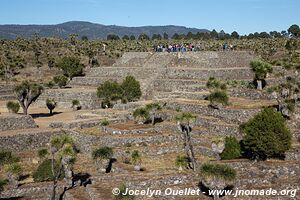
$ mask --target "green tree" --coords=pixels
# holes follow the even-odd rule
[[[291,142],[292,138],[291,134],[289,130],[286,126],[285,121],[281,114],[275,111],[271,108],[265,108],[253,118],[248,121],[240,126],[241,131],[245,134],[242,144],[243,144],[243,149],[245,152],[246,156],[252,159],[262,159],[262,160],[273,157],[282,157],[286,151],[291,148]]]
[[[105,81],[104,83],[100,85],[97,89],[97,94],[98,98],[103,99],[101,100],[106,101],[110,103],[112,101],[116,101],[122,98],[123,91],[121,86],[115,81]]]
[[[139,35],[138,40],[150,40],[150,38],[147,34],[143,33]]]
[[[135,40],[137,38],[133,35],[131,35],[130,38],[130,40]]]
[[[107,40],[119,40],[120,39],[118,35],[113,34],[109,34],[108,36],[107,34]]]
[[[231,33],[231,37],[235,39],[239,39],[240,36],[239,36],[238,32],[234,31]]]
[[[136,80],[133,76],[129,75],[123,81],[121,85],[123,92],[122,98],[129,102],[137,100],[142,96],[142,92],[141,90],[139,81]]]
[[[74,76],[78,76],[83,74],[83,68],[84,68],[82,64],[80,63],[80,59],[76,57],[63,57],[59,63],[57,65],[59,68],[63,70],[64,75],[68,77],[71,80]]]
[[[257,83],[257,89],[262,90],[262,81],[265,80],[266,77],[268,73],[272,73],[273,71],[273,70],[272,66],[268,63],[258,60],[254,61],[253,61],[250,63],[252,71],[255,73],[255,79]]]
[[[23,112],[26,116],[28,113],[28,109],[31,104],[40,96],[43,90],[43,87],[40,85],[36,83],[31,83],[28,81],[23,81],[22,83],[16,86],[14,90],[18,100],[23,110]]]
[[[300,35],[300,29],[298,25],[294,24],[295,25],[291,25],[288,30],[288,33],[295,37],[299,37]]]
[[[128,35],[125,35],[121,38],[124,40],[129,40],[130,39]]]

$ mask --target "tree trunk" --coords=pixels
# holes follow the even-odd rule
[[[217,191],[215,191],[213,198],[215,200],[219,200],[220,199],[218,193],[217,195]]]
[[[262,80],[257,80],[257,88],[258,90],[262,90]]]
[[[53,115],[53,111],[54,110],[50,109],[50,115]]]

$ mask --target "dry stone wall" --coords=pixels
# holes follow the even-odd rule
[[[23,115],[14,114],[10,115],[0,116],[0,131],[14,130],[19,129],[34,128],[38,127],[37,126],[32,117],[28,115]]]

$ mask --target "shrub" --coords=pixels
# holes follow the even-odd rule
[[[20,106],[18,102],[8,101],[6,105],[8,110],[9,110],[9,112],[15,113],[19,113],[18,112],[20,108]]]
[[[149,112],[146,108],[142,107],[140,108],[138,108],[134,110],[133,115],[133,116],[136,120],[141,121],[144,123],[146,123],[149,119],[150,121],[150,116]]]
[[[271,108],[265,108],[265,109],[256,115],[256,116],[240,126],[240,128],[245,135],[243,141],[243,149],[245,152],[246,156],[252,159],[266,159],[272,157],[282,157],[286,151],[291,148],[291,142],[292,138],[291,134],[289,130],[286,126],[285,121],[283,117],[280,113],[276,112]]]
[[[14,155],[11,151],[6,151],[0,150],[0,166],[11,163],[19,162],[19,158]]]
[[[80,105],[80,101],[76,99],[74,100],[72,100],[72,107]]]
[[[229,98],[226,92],[224,91],[219,90],[212,92],[208,97],[209,102],[210,100],[210,104],[214,106],[214,105],[219,104],[224,105],[222,106],[228,105]]]
[[[127,76],[123,82],[122,81],[121,87],[123,91],[123,99],[125,99],[130,102],[133,101],[138,100],[142,95],[142,94],[139,81],[138,81],[132,76]]]
[[[15,175],[20,176],[22,172],[22,166],[19,164],[21,163],[15,162],[13,163],[12,163],[5,165],[5,171]]]
[[[189,158],[185,156],[179,155],[176,157],[176,159],[175,163],[176,167],[184,167],[188,166],[189,160]]]
[[[141,161],[141,155],[138,150],[134,150],[131,155],[131,159],[133,164],[139,164]]]
[[[66,76],[62,75],[58,75],[58,76],[53,77],[53,80],[55,84],[56,84],[61,88],[65,87],[67,85],[68,79]]]
[[[206,84],[207,88],[210,89],[217,89],[226,90],[227,87],[225,83],[223,83],[219,80],[218,80],[214,77],[210,77]]]
[[[52,160],[50,159],[46,159],[48,160],[45,160],[41,163],[33,174],[33,178],[35,182],[49,181],[53,181],[54,178],[52,172]],[[55,174],[58,174],[58,171],[60,167],[58,162],[56,161],[55,160],[54,171],[55,169]],[[62,172],[61,177],[60,175],[59,180],[62,180],[64,177],[64,172]]]
[[[52,88],[55,86],[55,82],[54,81],[50,81],[47,83],[45,83],[45,86],[51,89]]]
[[[109,122],[106,118],[102,120],[101,121],[100,125],[103,126],[108,126],[109,124]]]
[[[46,158],[48,154],[48,150],[46,149],[41,149],[39,150],[38,151],[38,156],[41,160],[42,159]]]
[[[115,196],[115,199],[118,200],[133,200],[134,198],[134,196],[128,194],[124,195],[126,192],[127,187],[125,186],[127,185],[123,184],[122,185],[118,187],[118,188],[120,192],[119,194]]]
[[[8,181],[6,180],[0,179],[0,193],[4,190],[4,186],[7,185]]]
[[[103,159],[108,159],[112,158],[113,154],[113,149],[110,147],[101,147],[97,149],[92,152],[92,155],[93,159],[98,159],[98,158],[102,160]]]
[[[209,177],[221,179],[225,181],[231,182],[232,181],[236,178],[236,170],[231,167],[227,165],[221,164],[216,164],[206,163],[202,165],[200,170],[202,174],[206,177]]]
[[[229,136],[225,138],[225,147],[224,151],[220,154],[221,159],[224,160],[228,160],[238,158],[241,156],[241,150],[239,142],[236,138],[232,136]]]

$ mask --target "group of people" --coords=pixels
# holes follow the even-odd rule
[[[154,47],[154,51],[157,52],[181,52],[192,51],[196,51],[200,49],[198,47],[197,49],[194,45],[190,44],[182,44],[184,45],[176,44],[172,44],[174,45],[168,44],[170,45],[159,45]]]
[[[232,44],[224,43],[223,46],[223,50],[234,50],[234,46]]]

